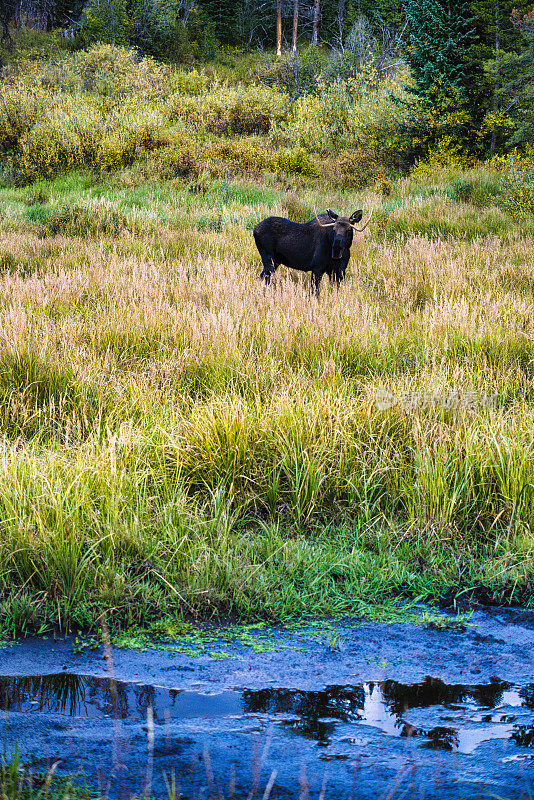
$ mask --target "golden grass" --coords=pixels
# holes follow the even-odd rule
[[[279,190],[274,204],[239,197],[243,184],[228,184],[236,197],[218,206],[210,194],[190,201],[182,186],[115,188],[93,204],[70,193],[68,201],[125,220],[119,232],[65,237],[39,225],[8,192],[3,199],[11,210],[0,233],[4,270],[0,278],[0,392],[2,397],[0,479],[0,587],[13,617],[21,590],[42,603],[18,627],[40,620],[88,625],[101,606],[115,607],[127,622],[179,608],[185,613],[235,608],[246,615],[349,611],[397,592],[421,596],[441,593],[449,586],[489,584],[494,597],[527,600],[532,571],[534,314],[531,277],[533,241],[523,227],[508,220],[506,235],[458,238],[410,233],[412,199],[396,214],[406,231],[392,239],[369,230],[355,242],[347,278],[339,291],[324,283],[320,300],[310,297],[308,277],[280,268],[270,289],[259,283],[260,264],[249,227],[268,213],[282,213],[286,200]],[[469,207],[428,198],[428,216],[458,223]],[[380,207],[380,199],[371,193],[360,201],[354,196],[334,197],[334,207]],[[304,205],[322,207],[331,199],[305,188],[298,195]],[[145,561],[176,588],[173,595],[159,579],[144,580]],[[216,207],[220,230],[199,229],[199,222]],[[375,395],[382,389],[397,397],[392,408],[381,410]],[[133,222],[149,214],[152,201],[159,209],[148,227]],[[48,209],[65,207],[50,184]],[[446,401],[452,395],[472,398],[463,408]],[[347,572],[343,583],[329,577],[332,567]],[[413,201],[424,217],[424,200]]]

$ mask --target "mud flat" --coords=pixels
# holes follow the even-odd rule
[[[72,638],[61,641],[34,639],[0,650],[0,702],[7,753],[17,746],[37,771],[60,759],[58,773],[82,775],[91,787],[114,798],[143,794],[166,798],[173,786],[187,798],[229,796],[246,797],[253,786],[257,796],[285,797],[366,798],[470,798],[494,795],[504,798],[525,798],[534,794],[534,612],[502,609],[475,612],[466,630],[437,630],[409,624],[384,625],[349,622],[291,630],[250,630],[248,636],[258,647],[221,638],[221,648],[194,655],[185,648],[136,650],[113,648],[111,661],[100,649],[76,652]]]

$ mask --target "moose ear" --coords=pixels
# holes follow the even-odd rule
[[[363,211],[362,210],[358,210],[353,213],[350,218],[350,222],[351,224],[355,224],[361,220],[363,215]]]
[[[333,210],[329,209],[328,208],[326,212],[330,218],[334,221],[336,221],[338,218],[338,214],[336,214]]]

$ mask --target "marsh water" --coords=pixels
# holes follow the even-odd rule
[[[419,626],[346,624],[324,637],[318,628],[291,633],[275,630],[257,634],[268,646],[258,653],[242,643],[226,644],[223,652],[135,651],[116,649],[105,658],[101,650],[76,653],[72,641],[31,640],[1,651],[0,704],[7,748],[19,747],[34,771],[43,771],[58,761],[58,773],[70,774],[111,797],[147,796],[222,797],[300,797],[361,798],[498,796],[505,798],[530,797],[534,789],[534,615],[515,612],[483,613],[464,631],[432,631]]]

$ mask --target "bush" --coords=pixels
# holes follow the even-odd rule
[[[198,156],[198,152],[187,149],[164,148],[158,155],[156,170],[159,177],[163,179],[173,179],[178,177],[189,178],[195,178],[201,173],[204,167]]]
[[[468,168],[474,164],[473,160],[457,140],[447,135],[441,138],[428,148],[426,156],[417,160],[412,174],[417,177],[432,177],[434,174],[442,172],[443,169],[450,170],[460,170]]]
[[[287,122],[273,125],[272,133],[296,146],[304,146],[309,150],[328,156],[344,151],[351,152],[355,151],[369,153],[386,168],[392,168],[404,163],[404,133],[413,110],[401,102],[406,96],[404,90],[394,81],[386,80],[376,91],[366,92],[353,96],[345,85],[339,83],[321,88],[320,93],[303,95],[294,104]]]
[[[313,209],[304,203],[293,193],[287,193],[282,196],[281,205],[288,219],[298,222],[306,222],[313,218],[315,213]]]
[[[321,76],[329,67],[329,57],[320,47],[311,46],[301,50],[296,53],[290,52],[280,59],[266,58],[256,71],[260,79],[264,84],[280,88],[294,99],[304,92],[311,93],[316,91]]]
[[[165,105],[165,111],[167,118],[170,123],[183,122],[196,129],[202,128],[204,120],[203,116],[202,105],[198,97],[186,95],[179,90],[169,96]]]
[[[152,100],[167,94],[170,86],[170,71],[150,57],[140,58],[136,50],[107,44],[97,44],[44,69],[43,83],[48,87],[91,92],[101,97],[113,99],[131,94],[146,100]]]
[[[170,83],[172,91],[180,95],[192,96],[197,96],[205,93],[207,83],[207,79],[205,75],[195,70],[187,71],[177,70],[172,74]]]
[[[11,151],[17,144],[22,135],[32,128],[51,104],[51,99],[41,90],[27,86],[22,83],[16,83],[12,85],[3,85],[0,89],[0,151]]]
[[[196,129],[203,129],[216,134],[267,134],[273,124],[279,124],[288,118],[290,107],[289,97],[266,87],[256,86],[245,87],[241,85],[234,88],[221,85],[200,98],[187,97],[178,92],[168,99],[167,112],[170,122],[182,120]]]
[[[339,158],[326,160],[323,171],[326,177],[344,189],[360,189],[376,183],[382,185],[387,179],[384,165],[378,161],[374,153],[361,150],[352,153],[342,154]]]
[[[509,173],[503,176],[501,180],[501,193],[500,204],[512,217],[515,221],[519,221],[524,215],[534,215],[534,170],[528,171],[521,168],[521,166],[516,166],[511,169]]]
[[[149,105],[138,108],[134,102],[124,104],[107,116],[90,97],[78,95],[59,95],[51,99],[49,108],[45,109],[32,127],[21,135],[14,149],[14,161],[18,183],[28,183],[40,179],[53,177],[61,172],[85,166],[101,170],[115,169],[131,163],[137,157],[165,143],[163,117]]]
[[[44,224],[45,230],[54,235],[59,234],[67,236],[77,236],[81,237],[106,235],[117,236],[128,228],[128,221],[113,203],[104,198],[95,199],[61,208],[50,214],[49,218]]]
[[[236,172],[257,173],[273,167],[273,155],[266,147],[264,142],[253,139],[242,139],[238,140],[226,140],[210,148],[209,153],[215,164],[222,162],[232,167]]]
[[[285,173],[302,175],[313,178],[319,176],[319,171],[304,148],[299,147],[292,149],[283,151],[275,157],[274,162],[275,171],[285,172]]]
[[[23,183],[29,183],[41,178],[50,178],[63,171],[67,171],[90,163],[94,160],[103,131],[103,120],[94,107],[78,97],[59,97],[54,103],[51,109],[38,120],[33,127],[22,135],[18,143],[14,159],[18,180]]]

